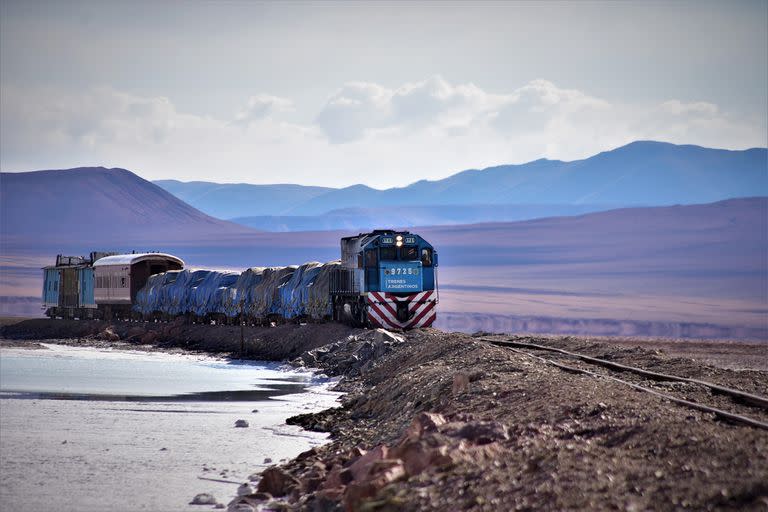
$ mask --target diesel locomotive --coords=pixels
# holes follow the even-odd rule
[[[311,262],[298,266],[249,268],[240,273],[201,269],[186,269],[184,261],[173,255],[161,253],[140,253],[122,254],[95,252],[88,257],[57,256],[55,265],[44,268],[43,306],[48,317],[88,319],[94,318],[166,321],[181,317],[191,322],[235,324],[261,324],[284,321],[336,321],[352,325],[404,330],[431,326],[435,320],[438,297],[437,275],[438,257],[435,248],[419,235],[407,231],[376,230],[341,239],[341,259],[325,263]]]

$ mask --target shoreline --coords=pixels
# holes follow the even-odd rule
[[[265,469],[243,494],[228,505],[231,511],[270,510],[420,510],[611,509],[638,510],[667,508],[760,510],[768,505],[768,460],[754,455],[768,452],[768,431],[727,424],[706,413],[690,410],[609,381],[574,375],[464,334],[428,329],[399,334],[350,328],[332,324],[245,328],[250,358],[288,361],[294,366],[320,369],[330,376],[343,376],[335,390],[345,392],[340,408],[288,418],[287,423],[315,431],[329,432],[331,442],[283,464]],[[761,370],[733,370],[666,354],[645,340],[599,340],[575,337],[528,337],[524,340],[587,353],[646,368],[713,382],[768,396],[768,372]],[[239,327],[164,324],[152,341],[159,350],[180,349],[233,356],[239,345]],[[110,331],[133,346],[144,342],[138,334],[128,335],[138,324],[115,325],[108,333],[101,322],[87,327],[68,327],[99,343]],[[704,402],[713,398],[702,389],[674,387],[692,400]],[[45,331],[51,327],[34,323],[28,333]],[[748,362],[759,356],[748,351],[738,356]],[[718,350],[734,346],[724,343]]]

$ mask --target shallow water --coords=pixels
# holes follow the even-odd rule
[[[286,370],[275,364],[244,364],[203,357],[74,348],[47,344],[45,350],[0,349],[0,510],[43,509],[55,502],[59,510],[197,510],[187,503],[199,492],[210,492],[224,504],[236,493],[237,485],[206,480],[211,477],[238,483],[245,481],[251,473],[268,465],[264,458],[278,460],[291,457],[325,440],[325,436],[285,425],[285,419],[292,415],[320,410],[336,405],[337,393],[328,392],[329,382],[306,373]],[[234,428],[236,419],[247,419],[251,428]]]
[[[96,350],[44,344],[47,350],[3,349],[0,355],[0,391],[13,394],[17,398],[43,398],[140,401],[254,401],[302,391],[308,385],[312,384],[311,375],[281,371],[280,366],[274,363],[233,362],[211,358],[157,353]]]

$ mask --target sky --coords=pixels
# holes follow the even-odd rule
[[[768,0],[739,2],[676,1],[570,2],[259,2],[239,1],[133,2],[0,0],[0,171],[10,172],[90,166],[123,167],[145,178],[257,183],[294,183],[340,187],[360,183],[379,188],[404,186],[420,179],[439,179],[465,169],[545,159],[578,160],[641,139],[733,149],[768,146]]]

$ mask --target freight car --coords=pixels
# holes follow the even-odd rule
[[[97,305],[94,298],[94,275],[93,262],[101,258],[115,254],[106,252],[91,252],[89,257],[57,255],[55,265],[44,267],[42,300],[46,315],[50,317],[89,319],[97,317]]]
[[[88,313],[77,318],[114,318],[165,321],[182,316],[189,322],[262,324],[290,320],[322,321],[330,319],[352,325],[407,329],[431,326],[436,317],[437,291],[437,254],[433,247],[420,236],[406,231],[378,230],[341,239],[341,260],[326,263],[310,262],[299,266],[251,268],[241,273],[184,269],[184,262],[175,256],[159,253],[124,254],[72,261],[78,269],[91,274],[90,291],[86,280],[78,292],[88,303]],[[48,306],[57,286],[54,275],[45,274],[44,301]],[[60,309],[49,307],[49,313]]]
[[[171,270],[179,270],[183,268],[184,262],[175,256],[162,253],[135,253],[133,254],[113,255],[101,258],[93,262],[94,278],[94,294],[95,302],[103,318],[107,319],[116,318],[130,318],[137,295],[146,284],[150,276],[163,273]]]

